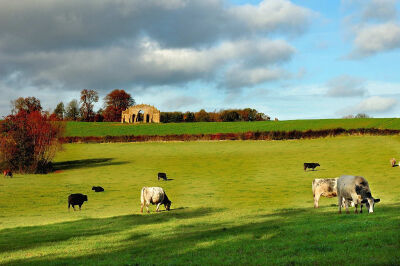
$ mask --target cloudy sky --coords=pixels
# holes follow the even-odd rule
[[[202,108],[209,111],[222,109],[251,107],[279,119],[334,118],[361,112],[376,117],[395,117],[400,115],[400,1],[394,0],[292,0],[145,0],[68,0],[20,0],[16,1],[0,0],[0,117],[10,113],[10,101],[19,97],[34,96],[40,98],[45,109],[52,110],[60,100],[65,103],[78,98],[82,89],[96,89],[102,98],[113,89],[123,89],[130,93],[138,103],[153,104],[162,111],[197,111]]]

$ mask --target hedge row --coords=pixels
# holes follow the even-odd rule
[[[162,136],[156,135],[148,135],[136,136],[132,135],[116,136],[100,136],[78,137],[64,137],[59,140],[64,143],[107,143],[130,142],[162,141],[180,141],[219,140],[277,140],[300,139],[307,139],[328,137],[332,137],[342,135],[396,135],[400,134],[400,130],[368,128],[350,129],[337,128],[335,129],[317,130],[297,131],[299,130],[287,131],[268,131],[262,132],[258,131],[254,132],[236,133],[197,134],[166,135]]]

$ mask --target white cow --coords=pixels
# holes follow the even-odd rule
[[[159,212],[159,208],[161,204],[164,204],[166,210],[170,211],[171,202],[164,191],[161,187],[143,187],[141,191],[141,212],[143,212],[143,207],[146,206],[147,211],[149,214],[149,208],[148,208],[150,203],[154,205],[157,204],[156,212]]]
[[[312,183],[312,189],[314,200],[314,208],[318,208],[320,206],[318,205],[320,196],[323,196],[329,198],[336,197],[337,195],[337,182],[338,178],[327,178],[325,179],[314,179]],[[343,199],[342,203],[342,207],[344,207],[344,205],[345,201]],[[351,202],[352,206],[354,206],[354,202]]]
[[[337,184],[337,188],[339,209],[339,213],[341,213],[341,207],[342,207],[340,203],[345,199],[345,204],[346,212],[349,213],[348,206],[349,201],[353,201],[355,205],[355,213],[359,213],[358,212],[357,208],[360,203],[360,212],[362,213],[363,204],[366,204],[369,213],[372,213],[374,208],[374,204],[380,202],[380,199],[375,199],[372,197],[368,182],[364,177],[358,176],[343,175],[338,179]]]

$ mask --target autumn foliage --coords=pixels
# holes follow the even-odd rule
[[[11,170],[22,173],[43,173],[51,170],[51,162],[60,146],[59,138],[62,136],[64,126],[62,122],[57,121],[56,116],[49,116],[39,111],[32,111],[20,110],[17,114],[7,116],[0,126],[0,160],[2,168]]]
[[[121,121],[121,117],[122,111],[126,110],[129,106],[131,106],[135,104],[135,102],[131,96],[131,95],[127,93],[123,90],[118,90],[116,89],[111,92],[104,98],[105,104],[105,110],[103,111],[104,121],[115,122],[119,122]]]

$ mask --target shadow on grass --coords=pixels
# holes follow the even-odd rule
[[[114,163],[113,158],[97,158],[93,159],[90,159],[76,160],[57,162],[53,163],[53,167],[54,171],[60,171],[74,169],[88,168],[105,166],[118,165],[126,164],[129,162],[115,162]]]
[[[179,225],[173,228],[173,233],[165,234],[160,238],[153,235],[151,229],[147,232],[133,233],[118,243],[118,247],[107,248],[107,245],[92,250],[89,254],[78,256],[71,255],[63,258],[50,255],[12,262],[18,265],[25,264],[37,265],[82,264],[106,265],[111,264],[181,264],[236,264],[248,265],[259,264],[281,264],[285,265],[304,264],[344,264],[348,263],[365,264],[398,264],[400,260],[400,238],[399,234],[400,226],[400,204],[377,206],[377,212],[371,215],[366,214],[339,215],[335,212],[327,212],[323,210],[305,209],[281,209],[270,215],[254,215],[253,219],[245,218],[243,224],[223,222],[214,223],[210,221]],[[103,219],[92,219],[58,225],[50,231],[54,242],[63,241],[63,233],[75,228],[79,231],[78,236],[87,236],[126,229],[137,224],[147,224],[164,222],[172,218],[188,218],[204,216],[213,213],[215,209],[184,210],[172,213],[144,216],[134,215]],[[0,239],[3,247],[17,234],[23,242],[28,238],[28,243],[19,244],[19,249],[30,247],[29,242],[40,236],[40,229],[33,235],[28,234],[28,227],[8,232],[4,241],[4,232],[0,231]],[[40,228],[46,231],[54,226],[48,225]],[[361,256],[357,250],[362,250]]]

